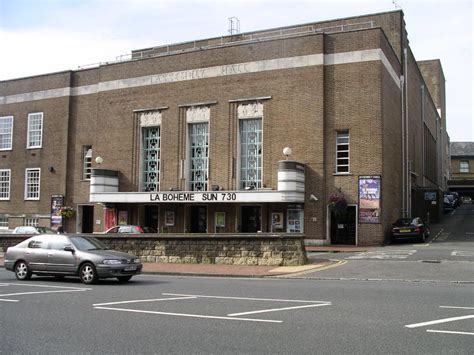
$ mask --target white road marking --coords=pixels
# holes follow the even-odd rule
[[[437,240],[437,239],[441,234],[444,230],[442,227],[441,229],[428,243],[428,245],[431,245],[432,242],[436,240]]]
[[[0,299],[0,302],[19,302],[19,300],[5,299]]]
[[[474,251],[467,251],[459,250],[455,250],[451,252],[451,256],[467,257],[471,257],[474,256]]]
[[[452,306],[438,306],[441,308],[459,309],[467,309],[474,310],[474,307],[468,307]]]
[[[452,331],[434,330],[427,330],[427,332],[440,333],[454,334],[467,335],[474,335],[474,333],[468,332]]]
[[[386,250],[382,251],[374,251],[359,253],[356,255],[346,258],[349,259],[404,259],[412,255],[418,251],[416,250]]]
[[[405,325],[405,327],[410,328],[414,328],[426,326],[436,324],[444,323],[467,319],[474,318],[474,315],[468,315],[464,316],[447,318],[436,320],[420,323],[411,324],[409,325]]]
[[[56,293],[60,293],[75,292],[86,291],[86,289],[79,289],[75,290],[64,290],[46,291],[40,291],[30,292],[16,293],[4,294],[0,294],[0,297],[9,296],[27,295],[32,294],[37,294]]]
[[[227,320],[234,320],[254,322],[280,323],[283,321],[275,320],[258,319],[244,318],[226,317],[222,316],[212,316],[192,314],[176,313],[139,310],[128,309],[108,307],[94,307],[97,309],[119,311],[137,313],[154,314],[163,315],[167,315],[183,317],[198,318],[216,319]]]
[[[109,305],[122,304],[132,303],[151,302],[163,301],[174,300],[195,299],[198,297],[196,297],[190,296],[192,297],[182,297],[166,298],[156,299],[136,300],[127,301],[111,302],[107,303],[93,304],[94,307],[101,306]]]
[[[228,314],[229,317],[245,315],[263,313],[279,311],[296,309],[305,308],[327,306],[331,305],[330,303],[326,303],[324,304],[317,304],[300,306],[290,307],[281,308],[269,309],[254,311],[244,312],[238,313]]]
[[[166,293],[162,293],[162,295],[179,296],[185,296],[201,298],[209,298],[224,299],[245,300],[264,301],[285,302],[306,303],[328,303],[330,304],[332,302],[326,301],[321,301],[303,300],[299,300],[277,299],[256,298],[234,297],[218,296],[200,295],[182,294]]]
[[[77,287],[59,286],[47,285],[37,284],[17,283],[8,283],[5,285],[22,286],[36,287],[47,288],[57,288],[64,289],[83,290],[93,290],[90,288],[81,288]]]

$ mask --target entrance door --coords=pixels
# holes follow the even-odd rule
[[[345,212],[336,214],[334,211],[331,211],[330,222],[331,244],[346,245],[356,245],[356,206],[348,206]]]
[[[241,215],[241,231],[244,233],[255,233],[261,230],[261,206],[242,206]]]
[[[80,207],[82,207],[82,233],[93,233],[93,206],[89,206],[85,205]]]
[[[156,206],[147,205],[146,207],[145,205],[145,212],[144,225],[148,227],[152,227],[157,230],[158,230],[158,207]]]
[[[191,209],[191,224],[190,222],[191,229],[191,233],[207,233],[207,207],[205,206],[192,206]]]

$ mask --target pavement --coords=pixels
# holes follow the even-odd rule
[[[326,269],[337,266],[341,263],[339,260],[331,260],[331,253],[344,252],[361,252],[369,250],[371,248],[363,248],[351,246],[306,246],[307,252],[328,252],[327,258],[324,258],[308,260],[308,264],[300,266],[259,266],[237,265],[205,264],[175,264],[153,263],[144,263],[142,274],[149,274],[180,275],[205,276],[245,277],[288,277],[300,275],[309,272],[313,272]],[[3,255],[0,255],[0,267],[4,268],[4,262]]]

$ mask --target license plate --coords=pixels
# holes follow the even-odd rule
[[[408,233],[412,230],[408,229],[400,229],[400,232],[403,233]]]
[[[130,271],[137,270],[137,266],[128,266],[124,268],[124,271]]]

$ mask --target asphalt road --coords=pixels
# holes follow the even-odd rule
[[[26,282],[18,282],[10,272],[0,268],[0,354],[63,354],[68,353],[164,354],[246,354],[253,353],[356,354],[473,354],[474,342],[474,248],[474,206],[464,206],[432,229],[438,229],[426,244],[399,244],[372,250],[368,253],[334,254],[340,261],[339,266],[284,278],[255,279],[140,275],[127,284],[120,284],[113,280],[106,280],[90,287],[84,286],[76,279],[34,278]]]

